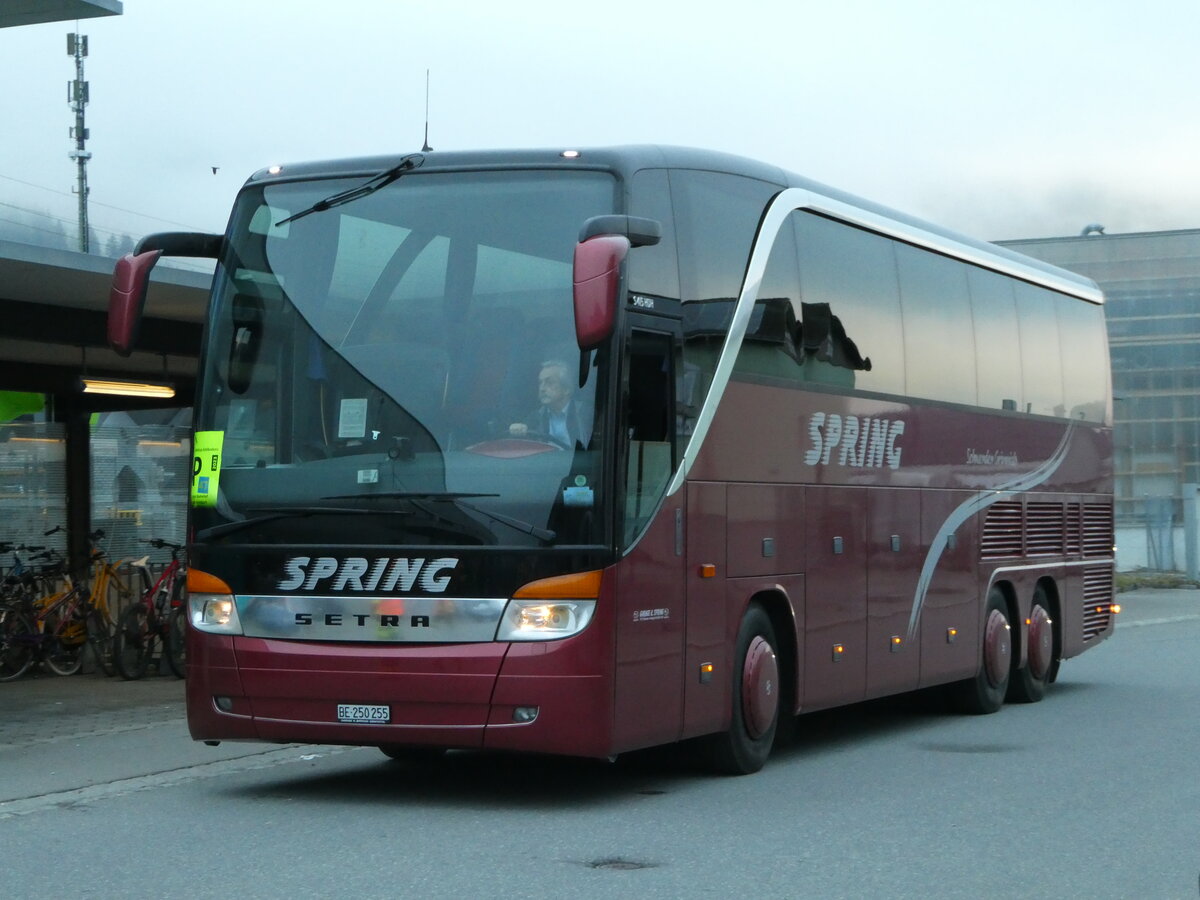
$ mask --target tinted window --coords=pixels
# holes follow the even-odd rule
[[[803,307],[802,340],[805,353],[806,377],[872,391],[896,394],[905,393],[904,347],[895,259],[891,240],[805,212],[795,216]]]
[[[1067,416],[1102,423],[1106,418],[1106,387],[1109,374],[1108,361],[1103,351],[1105,346],[1105,327],[1102,307],[1060,295],[1056,299],[1061,349],[1064,396]],[[1161,410],[1164,418],[1173,417],[1173,410]]]
[[[680,170],[671,172],[671,184],[676,211],[680,254],[681,284],[684,301],[732,300],[738,296],[744,276],[749,254],[761,215],[771,196],[778,192],[778,186],[743,177],[696,171]]]
[[[904,321],[904,339],[908,395],[974,405],[977,399],[974,339],[965,264],[903,244],[896,244],[895,248],[899,275]]]
[[[1021,358],[1015,297],[1012,282],[1000,275],[970,266],[968,277],[975,336],[978,402],[985,409],[1023,409],[1021,389]]]
[[[734,368],[734,374],[763,375],[788,379],[800,379],[803,372],[797,346],[799,328],[798,315],[800,308],[799,274],[792,215],[782,226],[773,244],[760,288]]]
[[[1055,295],[1044,289],[1018,282],[1015,286],[1021,348],[1023,411],[1042,415],[1065,416],[1067,412],[1063,400],[1063,383]]]
[[[726,335],[761,216],[771,197],[779,190],[778,186],[744,177],[688,170],[674,170],[669,174],[675,211],[685,347],[678,402],[681,410],[680,431],[690,434],[690,427],[705,398]]]
[[[633,248],[627,258],[627,278],[630,292],[677,299],[680,295],[674,224],[668,178],[665,170],[641,170],[634,177],[629,215],[649,218],[659,222],[662,228],[662,238],[658,244]]]

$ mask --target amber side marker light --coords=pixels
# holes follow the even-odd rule
[[[1121,611],[1121,606],[1118,604],[1112,604],[1110,608],[1113,614],[1119,614]]]

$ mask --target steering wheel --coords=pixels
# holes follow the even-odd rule
[[[559,450],[570,450],[571,448],[567,442],[557,437],[546,432],[528,430],[520,434],[507,434],[506,437],[517,440],[524,440],[546,444],[550,445]]]

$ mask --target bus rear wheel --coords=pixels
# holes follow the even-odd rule
[[[974,677],[951,685],[951,699],[961,711],[973,714],[989,714],[998,711],[1004,703],[1010,680],[1012,665],[1012,640],[1008,606],[1003,590],[993,586],[989,591],[981,645],[981,657],[979,671]]]
[[[1049,612],[1051,606],[1047,592],[1043,585],[1039,585],[1034,593],[1027,631],[1026,663],[1016,673],[1008,689],[1008,700],[1016,702],[1037,702],[1043,698],[1052,676],[1054,662],[1056,625]]]
[[[776,637],[771,621],[763,608],[756,604],[749,607],[742,621],[735,646],[730,725],[729,731],[710,736],[708,746],[713,766],[720,773],[737,775],[759,772],[769,756],[780,720],[780,672]]]

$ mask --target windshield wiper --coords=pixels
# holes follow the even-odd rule
[[[400,163],[371,178],[359,186],[342,191],[318,201],[306,209],[285,218],[275,223],[276,228],[315,212],[321,212],[337,206],[344,205],[362,197],[367,196],[395,181],[408,172],[422,165],[425,157],[420,154],[410,154],[402,159]]]
[[[286,518],[297,518],[318,515],[411,515],[407,511],[330,507],[311,507],[299,506],[280,508],[262,515],[210,527],[197,533],[195,538],[198,542],[236,532],[266,522]],[[252,507],[256,509],[264,508]]]
[[[477,513],[532,536],[545,543],[552,543],[556,537],[556,532],[542,528],[519,519],[484,509],[464,501],[468,498],[497,497],[501,495],[492,493],[435,492],[387,491],[367,494],[334,495],[321,498],[326,500],[347,499],[404,499],[418,501],[437,501],[452,502],[457,506]]]

